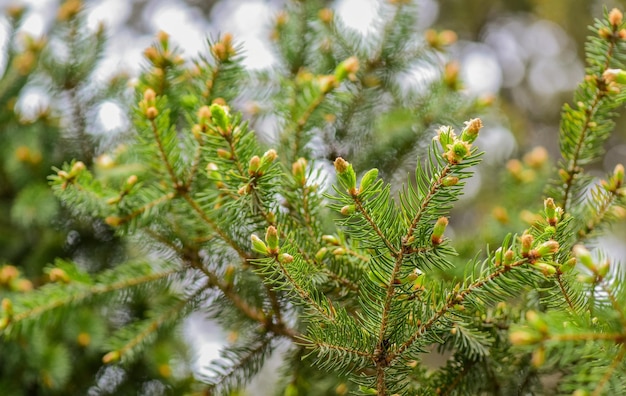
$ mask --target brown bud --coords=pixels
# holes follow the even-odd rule
[[[613,8],[609,13],[608,18],[609,22],[615,27],[621,25],[623,19],[623,15],[621,11],[616,8]]]

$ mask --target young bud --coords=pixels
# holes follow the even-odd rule
[[[527,330],[518,330],[510,333],[509,337],[510,343],[517,346],[528,345],[532,345],[537,343],[541,341],[542,337],[538,334],[534,332]]]
[[[541,262],[537,263],[534,263],[533,266],[541,271],[544,275],[544,276],[548,277],[553,275],[556,274],[556,269],[553,265],[546,263]]]
[[[348,216],[354,213],[356,208],[355,209],[355,205],[345,205],[345,206],[341,208],[340,213],[345,216]]]
[[[559,215],[557,206],[556,206],[554,201],[553,198],[547,198],[544,202],[544,210],[546,215],[546,219],[548,223],[552,226],[555,226],[557,223]]]
[[[158,111],[155,106],[150,106],[145,110],[145,114],[146,118],[150,120],[154,120],[158,115],[159,112]]]
[[[332,253],[335,256],[342,256],[346,254],[346,249],[340,247],[333,250]]]
[[[156,95],[155,91],[151,88],[147,88],[144,92],[143,97],[145,101],[149,104],[154,104],[155,98],[156,100]]]
[[[259,170],[261,159],[257,156],[255,155],[250,159],[248,172],[250,176],[254,176],[257,172]]]
[[[528,234],[525,234],[521,236],[521,252],[522,257],[527,257],[529,256],[534,239],[532,235]]]
[[[292,174],[297,183],[303,186],[306,184],[306,172],[307,162],[305,158],[300,158],[292,164]]]
[[[103,356],[102,361],[105,364],[113,363],[119,361],[121,357],[121,353],[118,351],[112,351]]]
[[[454,186],[459,183],[459,178],[455,176],[446,176],[442,181],[442,185],[445,187],[449,187]]]
[[[625,71],[621,69],[606,69],[603,73],[602,77],[606,83],[611,83],[626,84],[626,71]]]
[[[332,245],[339,245],[340,243],[339,239],[336,236],[332,235],[323,235],[322,237],[322,241]]]
[[[440,126],[437,132],[437,136],[434,139],[439,141],[442,149],[447,150],[449,145],[453,144],[456,139],[456,136],[452,127],[448,126]]]
[[[483,126],[482,122],[479,118],[475,118],[465,122],[465,127],[462,132],[461,136],[461,140],[468,143],[473,143],[476,139],[480,130]]]
[[[266,151],[261,158],[261,162],[259,166],[259,171],[263,172],[266,171],[278,156],[276,151],[273,149],[269,149],[271,150]]]
[[[320,90],[323,94],[325,94],[329,92],[334,88],[336,87],[338,82],[337,81],[336,77],[333,75],[325,75],[323,76],[319,76],[317,80]]]
[[[523,160],[525,164],[534,169],[540,169],[548,160],[548,152],[543,146],[539,146],[534,148],[529,152],[524,155]]]
[[[533,366],[533,367],[538,368],[542,366],[544,364],[545,360],[545,347],[542,345],[533,351],[532,356],[531,362]]]
[[[116,227],[122,224],[123,223],[123,219],[117,216],[109,216],[105,218],[105,223],[110,226],[115,227]]]
[[[443,235],[448,224],[448,219],[445,217],[440,217],[435,224],[433,230],[431,237],[431,241],[433,245],[437,246],[443,242]]]
[[[202,123],[208,122],[211,118],[212,115],[211,110],[209,106],[203,105],[205,106],[200,107],[197,114],[199,122]]]
[[[337,67],[335,71],[335,78],[337,82],[342,82],[347,77],[354,81],[355,75],[359,68],[359,62],[357,57],[353,56],[340,63]]]
[[[621,164],[617,164],[614,169],[613,174],[613,179],[615,180],[616,188],[618,188],[622,186],[623,185],[625,170],[623,165]]]
[[[319,249],[315,255],[315,259],[317,262],[321,262],[327,253],[328,252],[328,248],[324,247],[320,249]]]
[[[351,164],[346,161],[342,158],[338,156],[334,163],[338,178],[342,186],[347,189],[350,194],[356,194],[356,175]]]
[[[232,154],[230,151],[223,149],[219,148],[221,149],[217,149],[217,156],[220,158],[228,160],[232,159]]]
[[[288,264],[294,261],[294,257],[292,255],[285,253],[281,253],[278,258],[279,262],[286,264]]]
[[[64,270],[60,268],[52,268],[49,273],[49,278],[51,282],[55,282],[68,283],[70,282],[70,278]]]
[[[253,234],[251,235],[252,249],[256,252],[264,255],[268,255],[268,249],[266,245],[257,235]]]
[[[136,175],[132,175],[128,177],[126,181],[126,188],[129,189],[135,185],[138,181],[138,177]]]
[[[607,260],[606,260],[598,266],[597,272],[600,277],[606,277],[610,269],[610,262]]]
[[[543,257],[547,255],[553,254],[557,252],[559,248],[559,244],[558,242],[554,240],[550,240],[543,243],[537,247],[534,251],[536,253],[536,257]]]
[[[230,118],[228,108],[224,106],[215,103],[210,106],[209,111],[210,109],[211,118],[214,124],[221,130],[222,134],[228,133],[230,126]]]
[[[592,257],[590,252],[582,245],[575,245],[573,248],[573,252],[576,257],[585,267],[593,272],[597,272],[597,268],[595,263]]]
[[[515,254],[513,250],[509,249],[505,252],[503,262],[505,266],[511,265],[514,261],[515,257]]]
[[[374,182],[377,178],[379,172],[377,168],[374,168],[370,170],[362,177],[359,189],[360,194],[361,193],[367,190]]]
[[[13,305],[11,300],[7,298],[3,298],[2,301],[1,306],[3,315],[9,317],[13,316]]]
[[[621,11],[617,8],[613,8],[609,13],[608,15],[608,19],[611,25],[615,27],[617,27],[621,24],[623,19],[623,15]]]
[[[266,242],[268,246],[270,253],[275,253],[278,251],[279,241],[277,230],[274,226],[269,226],[266,232],[265,239]]]
[[[494,265],[497,267],[501,265],[504,257],[504,254],[502,250],[502,247],[500,247],[495,251],[494,256]]]
[[[332,22],[333,18],[333,11],[328,8],[324,8],[319,11],[318,16],[321,21],[325,24],[329,24]]]
[[[470,143],[461,140],[457,140],[457,141],[450,145],[448,145],[448,151],[443,154],[443,158],[445,158],[449,164],[457,164],[459,163],[470,154],[471,148]]]

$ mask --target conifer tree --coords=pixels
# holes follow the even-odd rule
[[[284,349],[279,392],[287,395],[310,394],[446,395],[461,394],[617,394],[625,388],[626,291],[623,270],[591,246],[611,224],[623,218],[626,201],[623,164],[598,183],[586,174],[585,166],[600,158],[613,125],[614,111],[625,102],[626,23],[617,8],[597,20],[588,43],[586,77],[577,90],[573,103],[563,107],[559,141],[562,158],[549,188],[534,198],[542,206],[527,228],[512,234],[493,233],[489,245],[476,241],[459,253],[446,233],[455,203],[482,158],[476,140],[484,123],[470,114],[480,112],[484,102],[462,98],[453,66],[444,67],[442,78],[423,89],[405,90],[397,79],[414,61],[440,63],[439,49],[454,40],[452,32],[427,32],[425,41],[415,29],[414,6],[409,0],[381,2],[381,24],[370,42],[362,41],[318,1],[294,1],[275,19],[275,38],[282,64],[276,71],[247,75],[236,40],[228,33],[208,41],[207,54],[187,62],[165,32],[144,52],[148,63],[137,84],[133,112],[133,135],[92,166],[78,158],[59,167],[50,178],[53,191],[77,216],[102,219],[129,243],[127,261],[91,274],[70,261],[58,261],[52,269],[61,281],[3,299],[1,328],[8,341],[30,334],[43,324],[57,326],[79,307],[116,307],[140,296],[152,302],[148,314],[121,326],[108,340],[108,352],[101,358],[105,365],[131,365],[194,311],[205,312],[231,334],[219,360],[206,365],[210,373],[198,378],[207,394],[233,394],[245,384],[277,349]],[[254,133],[240,108],[252,96],[258,103],[250,117],[271,116],[276,121],[277,133]],[[524,176],[523,166],[541,168],[546,162],[542,151],[536,151],[522,163],[510,163],[508,179]],[[426,359],[437,352],[446,357],[444,365],[431,366]],[[406,181],[398,181],[408,164],[417,165]],[[544,380],[549,374],[557,377],[552,386]],[[381,169],[368,167],[379,159]]]

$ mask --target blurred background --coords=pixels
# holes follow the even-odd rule
[[[464,231],[481,226],[483,221],[499,222],[515,231],[519,231],[518,222],[507,219],[519,215],[500,212],[469,216],[462,208],[470,206],[479,210],[493,207],[494,195],[515,195],[517,191],[500,191],[504,174],[498,171],[512,166],[510,161],[523,156],[537,146],[544,146],[553,164],[558,157],[558,134],[561,106],[572,98],[572,92],[584,75],[584,41],[594,17],[600,16],[605,8],[625,8],[626,1],[597,0],[419,0],[419,29],[452,29],[458,36],[458,41],[449,48],[445,61],[458,61],[462,90],[466,95],[494,102],[492,108],[483,116],[486,126],[477,145],[486,151],[485,165],[469,185],[451,230],[462,240]],[[143,51],[154,39],[156,33],[163,29],[188,57],[206,51],[206,37],[228,32],[243,44],[246,68],[260,70],[276,66],[276,58],[270,38],[274,19],[286,2],[266,0],[86,0],[87,27],[96,33],[104,26],[107,39],[102,61],[91,78],[93,84],[104,83],[124,71],[133,80],[144,65]],[[102,246],[103,241],[114,244],[114,237],[100,224],[73,224],[51,237],[50,246],[56,246],[34,256],[28,247],[13,248],[13,239],[24,237],[10,225],[0,221],[0,251],[0,264],[11,263],[19,266],[26,275],[36,275],[41,269],[28,268],[34,261],[48,263],[56,256],[81,257],[81,252]],[[123,102],[105,98],[95,100],[90,109],[93,121],[87,131],[105,141],[114,141],[116,135],[126,131],[130,125]],[[17,3],[28,7],[17,31],[37,38],[47,34],[57,17],[58,0],[0,0],[0,9]],[[338,0],[326,2],[347,25],[366,36],[373,33],[370,28],[377,15],[378,0]],[[186,324],[186,333],[192,344],[203,346],[196,351],[197,364],[189,369],[199,371],[203,361],[216,356],[225,336],[217,328],[197,317]],[[14,105],[21,120],[41,118],[42,110],[54,107],[57,98],[38,81],[28,81],[21,90]],[[612,170],[617,163],[626,161],[626,121],[621,116],[614,134],[608,143],[605,158],[593,166],[592,173],[600,177]],[[622,225],[609,233],[602,244],[615,258],[626,258],[626,231]],[[108,373],[101,372],[89,395],[102,394],[129,375],[110,369]],[[418,84],[425,80],[440,78],[442,71],[431,68],[417,67],[406,76],[406,84]],[[3,203],[3,219],[15,217],[9,204],[8,180],[0,179]],[[0,20],[0,47],[9,45],[8,19]],[[146,381],[144,394],[159,394],[159,384]],[[5,72],[8,64],[6,49],[0,51],[0,71]],[[91,244],[78,230],[88,227],[94,236]],[[103,260],[105,266],[115,262],[115,250],[106,249],[109,258]],[[42,171],[44,182],[49,166]],[[257,129],[262,129],[271,127],[260,124]],[[0,371],[4,356],[0,354]]]

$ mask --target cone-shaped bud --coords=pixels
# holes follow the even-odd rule
[[[258,253],[265,255],[269,254],[268,253],[268,249],[266,245],[257,235],[253,234],[251,236],[252,246],[253,250]]]
[[[277,229],[273,226],[269,226],[266,232],[265,238],[265,242],[266,242],[269,249],[270,253],[274,253],[278,251],[279,241]]]
[[[541,336],[535,332],[528,330],[518,330],[510,333],[509,337],[510,343],[517,346],[528,345],[532,345],[537,343],[543,340]]]
[[[11,300],[7,298],[3,298],[2,301],[1,306],[3,315],[9,317],[13,316],[13,305]]]
[[[442,126],[437,130],[437,135],[434,139],[440,142],[441,147],[444,151],[448,149],[448,145],[453,144],[456,139],[456,136],[452,127],[448,126]]]
[[[501,265],[503,261],[504,255],[502,247],[501,247],[497,249],[494,254],[494,264],[496,267]]]
[[[272,149],[271,149],[267,151],[266,151],[261,158],[261,162],[259,166],[259,171],[264,172],[267,170],[278,156],[276,150]]]
[[[322,241],[332,245],[339,245],[340,241],[339,240],[336,236],[332,235],[323,235],[322,237]]]
[[[81,161],[77,161],[77,162],[73,164],[72,168],[71,168],[69,176],[71,177],[75,177],[76,176],[80,173],[86,169],[86,168],[85,164]]]
[[[324,247],[320,249],[319,249],[315,255],[315,257],[316,261],[321,262],[327,253],[328,252],[328,248]]]
[[[319,11],[318,16],[321,21],[325,24],[329,24],[332,22],[333,18],[333,11],[328,8],[324,8]]]
[[[337,172],[337,176],[342,186],[346,188],[350,194],[356,193],[356,175],[351,164],[346,161],[342,158],[338,157],[334,163],[335,168]]]
[[[503,262],[505,266],[510,265],[512,264],[515,258],[515,254],[513,250],[509,249],[505,252]]]
[[[483,126],[482,122],[480,118],[475,118],[465,122],[465,127],[462,132],[461,136],[461,140],[468,143],[473,143],[478,136],[480,130]]]
[[[543,334],[547,334],[548,330],[548,328],[547,324],[544,319],[543,319],[534,311],[527,311],[525,316],[527,321],[530,326],[531,327],[540,332]]]
[[[346,249],[342,248],[337,248],[333,250],[332,254],[336,256],[342,256],[346,254]]]
[[[306,172],[307,162],[305,158],[300,158],[292,164],[292,174],[297,183],[301,185],[306,185]]]
[[[575,245],[573,248],[573,252],[576,257],[585,267],[593,272],[597,272],[597,268],[595,263],[592,257],[590,252],[582,245]]]
[[[539,146],[534,148],[529,152],[524,155],[523,160],[525,164],[534,169],[540,169],[548,160],[548,152],[543,146]]]
[[[284,264],[288,264],[294,261],[294,257],[292,255],[285,253],[281,253],[278,258],[279,262],[283,263]]]
[[[553,275],[556,274],[556,268],[552,265],[547,263],[541,262],[537,262],[539,263],[534,263],[533,266],[539,270],[544,274],[544,276],[548,277]]]
[[[218,149],[217,150],[217,156],[220,158],[228,160],[232,159],[232,154],[230,151],[220,148]]]
[[[334,88],[337,86],[337,80],[335,76],[333,75],[324,75],[318,77],[317,82],[321,92],[325,94],[329,92]]]
[[[455,176],[445,176],[442,181],[442,185],[445,187],[450,187],[455,185],[458,184],[459,180],[459,178]]]
[[[572,270],[575,267],[577,260],[574,256],[573,258],[571,258],[561,265],[561,269],[564,273],[565,272]]]
[[[345,216],[348,216],[354,213],[356,209],[355,205],[345,205],[345,206],[341,208],[340,213]]]
[[[113,363],[119,361],[121,357],[121,353],[118,351],[111,351],[103,356],[102,361],[105,364]]]
[[[337,67],[335,71],[335,78],[337,82],[341,82],[347,78],[354,79],[355,75],[359,68],[359,62],[357,57],[353,56],[340,63]]]
[[[528,257],[531,250],[532,244],[534,240],[533,236],[529,234],[525,234],[521,236],[521,252],[522,257]]]
[[[445,217],[440,217],[435,224],[433,230],[431,237],[431,241],[434,246],[438,245],[442,243],[443,241],[443,235],[448,224],[448,219]]]
[[[261,161],[260,157],[259,157],[255,155],[251,159],[250,158],[248,171],[250,176],[257,174],[258,170],[259,170]]]
[[[158,111],[155,106],[151,106],[146,109],[145,114],[146,118],[150,120],[154,120],[158,115]]]
[[[49,278],[51,282],[56,282],[69,283],[70,279],[66,272],[63,269],[59,268],[52,268],[49,273]]]
[[[626,84],[626,71],[625,71],[621,69],[608,69],[603,72],[603,73],[602,77],[606,83],[611,83]]]
[[[617,164],[614,169],[613,175],[613,179],[615,180],[616,189],[622,186],[623,185],[625,170],[623,165],[621,164]]]
[[[598,270],[597,271],[598,275],[602,277],[606,277],[610,269],[610,262],[607,260],[606,260],[598,266]]]
[[[132,187],[138,182],[138,178],[136,175],[132,175],[128,177],[126,181],[126,188],[130,189]]]
[[[144,92],[143,97],[145,101],[149,104],[153,105],[156,98],[156,94],[154,90],[151,88],[147,88]]]
[[[215,103],[210,106],[209,111],[210,109],[211,118],[214,124],[220,129],[223,134],[228,131],[230,127],[230,118],[228,108],[224,106]]]
[[[542,366],[544,364],[545,360],[546,351],[544,346],[539,346],[538,348],[534,350],[532,354],[531,363],[533,367],[538,368]]]
[[[374,168],[370,170],[362,177],[359,189],[360,194],[361,193],[367,190],[376,180],[379,172],[377,168]]]
[[[275,213],[270,211],[270,212],[267,213],[266,219],[269,224],[275,224],[276,222],[276,217]]]
[[[206,168],[207,174],[208,177],[213,180],[218,181],[222,178],[220,172],[219,174],[218,166],[214,163],[208,163]]]
[[[234,281],[235,271],[235,267],[232,265],[228,265],[225,270],[223,278],[226,283],[230,285],[232,285]]]
[[[547,222],[552,226],[554,226],[557,224],[559,215],[558,207],[556,206],[554,201],[553,198],[547,198],[544,202],[544,208]]]
[[[200,123],[205,123],[212,119],[211,118],[212,115],[210,107],[206,105],[202,105],[204,106],[201,106],[197,113],[198,119]]]
[[[459,163],[470,154],[471,149],[471,145],[468,143],[460,140],[456,140],[453,144],[448,145],[448,150],[443,155],[447,162],[451,164],[457,164]]]
[[[534,250],[535,254],[535,257],[544,257],[544,256],[553,254],[557,252],[559,248],[559,243],[554,240],[550,240],[545,242],[540,245]]]
[[[614,8],[609,12],[608,17],[608,19],[611,25],[615,26],[613,27],[618,27],[622,22],[623,18],[623,14],[622,13],[619,9],[615,8]]]

